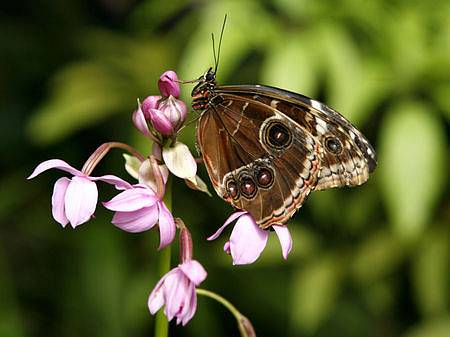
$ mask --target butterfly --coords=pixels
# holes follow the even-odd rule
[[[198,80],[191,94],[193,109],[201,112],[196,131],[197,144],[213,186],[218,195],[237,209],[248,211],[252,215],[259,227],[265,229],[275,224],[285,224],[301,206],[312,191],[344,186],[357,186],[367,181],[370,173],[374,171],[377,165],[377,160],[375,151],[363,134],[338,112],[322,103],[302,95],[274,87],[259,85],[216,85],[217,57],[215,69],[210,68]]]

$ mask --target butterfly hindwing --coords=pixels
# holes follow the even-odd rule
[[[236,207],[250,212],[260,226],[264,228],[276,223],[285,223],[301,205],[317,181],[318,171],[318,158],[315,140],[294,122],[269,105],[256,101],[250,101],[244,97],[227,94],[220,94],[221,100],[202,115],[198,125],[197,140],[214,187],[218,195]],[[283,140],[277,136],[285,137]]]

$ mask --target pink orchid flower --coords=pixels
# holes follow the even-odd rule
[[[164,312],[170,322],[176,316],[176,323],[186,325],[195,313],[196,309],[197,300],[195,288],[206,278],[207,273],[201,264],[195,260],[188,260],[170,271],[161,278],[150,295],[148,301],[148,306],[151,314],[154,314],[165,305]]]
[[[154,227],[157,223],[159,224],[160,240],[159,250],[163,248],[171,243],[175,237],[176,229],[174,218],[164,203],[162,199],[163,192],[159,195],[148,186],[143,184],[139,184],[130,187],[126,190],[122,192],[109,201],[103,203],[104,207],[115,212],[112,221],[114,225],[123,230],[128,232],[135,233],[145,231]]]
[[[98,191],[95,181],[99,180],[114,185],[119,189],[123,189],[131,187],[129,183],[113,175],[106,175],[99,177],[91,177],[74,168],[62,160],[57,159],[53,159],[40,163],[27,179],[31,179],[43,172],[49,169],[54,168],[73,174],[73,178],[62,177],[55,182],[52,198],[52,214],[54,219],[64,227],[70,222],[71,226],[74,228],[88,221],[95,211],[98,199]]]
[[[231,233],[230,240],[225,243],[224,250],[232,256],[234,266],[235,265],[250,264],[256,261],[266,246],[270,231],[259,228],[252,216],[247,211],[239,211],[232,214],[220,228],[211,236],[206,239],[210,241],[216,239],[229,224],[238,219]],[[273,225],[272,227],[277,235],[281,245],[283,258],[287,259],[292,247],[292,238],[286,225]]]

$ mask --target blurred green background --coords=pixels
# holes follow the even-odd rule
[[[221,251],[226,236],[212,243],[203,240],[221,224],[232,209],[217,197],[211,198],[188,189],[180,180],[174,183],[174,214],[183,217],[193,232],[196,257],[210,272],[203,286],[225,296],[253,321],[258,336],[384,336],[431,337],[450,336],[449,292],[449,215],[448,188],[450,93],[450,2],[444,0],[426,1],[387,0],[297,1],[286,0],[260,1],[108,1],[46,0],[2,2],[0,28],[1,189],[0,218],[0,337],[45,336],[152,336],[154,321],[146,306],[147,297],[157,280],[157,233],[152,231],[137,235],[124,233],[110,224],[111,214],[99,207],[93,220],[75,230],[63,229],[51,219],[50,200],[54,181],[62,174],[53,170],[32,181],[24,180],[40,161],[59,157],[80,168],[94,148],[106,140],[126,141],[147,152],[148,146],[129,120],[137,98],[157,93],[156,80],[165,69],[175,69],[183,79],[195,79],[213,64],[210,32],[218,34],[225,12],[229,17],[224,35],[218,81],[225,84],[267,84],[292,90],[322,100],[344,114],[365,133],[379,153],[379,167],[363,187],[315,192],[289,224],[295,244],[287,263],[282,260],[278,242],[273,234],[262,257],[252,266],[232,267],[230,258]],[[199,297],[197,315],[184,329],[171,324],[171,336],[238,336],[232,316],[217,303]],[[113,173],[130,180],[124,171],[121,153],[116,151],[97,168],[95,175]],[[194,149],[194,125],[181,136]],[[115,191],[101,184],[100,200],[108,200]],[[190,84],[182,87],[184,99],[189,102]]]

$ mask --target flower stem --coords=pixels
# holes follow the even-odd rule
[[[87,175],[91,174],[93,170],[103,157],[113,148],[119,148],[127,151],[139,159],[142,163],[146,158],[135,149],[127,144],[119,142],[107,142],[99,146],[92,154],[85,163],[81,171]]]
[[[202,295],[210,298],[215,300],[220,303],[224,306],[233,314],[236,319],[242,337],[256,337],[256,334],[252,325],[249,319],[238,311],[236,307],[223,297],[211,291],[205,289],[197,288],[196,291],[198,295]]]
[[[168,337],[169,325],[167,318],[164,314],[164,310],[160,310],[156,315],[155,322],[155,337]],[[169,245],[162,250],[160,252],[158,267],[158,272],[161,277],[166,274],[170,270],[171,264],[171,246]],[[172,191],[171,184],[172,180],[170,176],[169,177],[166,186],[165,194],[163,200],[170,212],[172,209]]]

